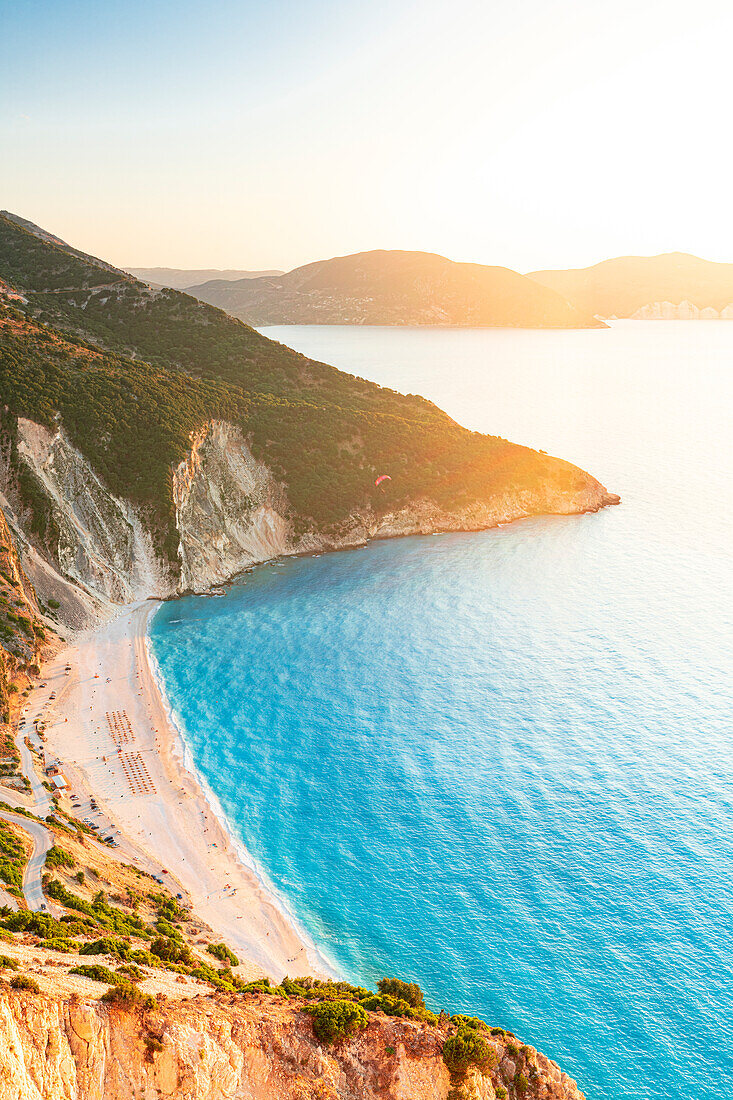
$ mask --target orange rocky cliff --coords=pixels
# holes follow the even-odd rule
[[[451,1100],[584,1100],[574,1081],[544,1056],[498,1028],[486,1033],[492,1049],[488,1067],[451,1078],[442,1056],[443,1043],[452,1026],[445,1016],[437,1027],[372,1013],[366,1029],[334,1046],[320,1045],[309,1017],[297,1004],[261,994],[245,996],[202,996],[186,1001],[159,1000],[156,1008],[129,1010],[102,1003],[5,990],[0,997],[0,1100],[145,1100],[164,1096],[192,1100]]]

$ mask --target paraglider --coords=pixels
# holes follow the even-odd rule
[[[377,477],[375,481],[375,487],[379,487],[383,482],[392,480],[390,475],[382,474]]]

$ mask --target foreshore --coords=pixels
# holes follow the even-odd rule
[[[277,980],[285,974],[328,974],[330,969],[251,867],[246,866],[228,829],[218,817],[195,774],[185,766],[182,738],[172,721],[152,668],[147,649],[147,622],[157,603],[149,600],[123,609],[116,617],[78,636],[42,668],[42,680],[23,709],[30,717],[46,706],[46,757],[58,759],[74,793],[84,802],[94,797],[101,812],[114,824],[120,855],[163,879],[171,890],[182,893],[198,916],[236,952],[252,976],[264,974]]]

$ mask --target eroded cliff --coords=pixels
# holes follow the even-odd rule
[[[500,1100],[583,1100],[576,1084],[554,1063],[499,1028],[487,1033],[491,1056],[482,1071],[474,1068],[452,1078],[442,1058],[443,1043],[454,1027],[447,1018],[437,1027],[373,1013],[366,1029],[330,1047],[319,1043],[303,1007],[265,996],[231,997],[199,997],[186,1001],[160,1001],[155,1009],[144,1012],[124,1010],[103,1003],[7,991],[0,997],[0,1100],[152,1100],[161,1096],[185,1100],[435,1100]]]
[[[24,567],[41,594],[60,603],[60,620],[69,627],[82,627],[109,615],[116,606],[153,596],[162,598],[184,590],[202,591],[229,579],[251,565],[282,555],[349,548],[371,539],[437,532],[485,529],[530,515],[593,512],[616,500],[591,476],[553,459],[547,475],[531,486],[503,488],[484,499],[448,510],[425,498],[391,511],[356,510],[342,524],[326,529],[296,527],[286,492],[264,463],[255,458],[240,428],[227,422],[211,420],[192,437],[190,455],[172,471],[172,494],[178,538],[178,569],[157,551],[143,516],[127,501],[112,494],[60,427],[54,432],[23,418],[18,421],[17,457],[41,485],[53,517],[55,533],[51,552],[39,545],[21,510],[14,508],[11,471],[4,465],[0,502],[16,532]],[[570,492],[567,476],[553,477],[554,470],[575,471]]]
[[[574,491],[569,493],[566,485],[549,476],[532,487],[502,490],[484,501],[475,501],[458,509],[445,510],[426,498],[396,510],[378,513],[370,509],[353,512],[344,523],[328,530],[295,531],[286,492],[263,463],[256,459],[238,427],[213,420],[194,438],[190,455],[175,471],[173,481],[181,564],[180,589],[200,591],[226,580],[251,565],[277,556],[354,547],[371,539],[452,531],[482,530],[531,515],[593,512],[618,500],[589,475],[578,470]]]

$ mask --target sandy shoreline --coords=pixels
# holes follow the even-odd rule
[[[47,706],[46,757],[59,759],[73,790],[83,798],[93,795],[104,814],[118,827],[119,855],[134,858],[151,873],[161,876],[175,893],[182,892],[197,914],[256,971],[277,979],[286,974],[327,974],[328,968],[304,933],[300,932],[253,870],[239,858],[233,838],[216,815],[195,775],[185,767],[183,746],[156,681],[147,650],[147,622],[157,603],[147,601],[124,609],[115,618],[77,637],[42,668],[45,688],[37,687],[24,710],[31,715],[54,690],[58,698]]]

